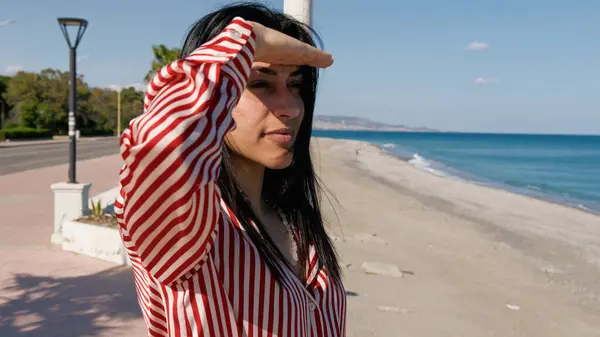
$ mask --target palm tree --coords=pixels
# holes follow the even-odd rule
[[[152,48],[153,52],[153,57],[151,70],[149,70],[145,78],[146,83],[150,82],[156,73],[164,66],[178,59],[181,52],[180,48],[169,48],[162,44],[158,45],[154,45]]]

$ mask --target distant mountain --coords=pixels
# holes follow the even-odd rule
[[[362,130],[385,131],[423,132],[438,132],[438,130],[422,127],[410,127],[402,125],[396,125],[373,121],[367,118],[362,117],[323,115],[315,115],[313,125],[314,130]]]

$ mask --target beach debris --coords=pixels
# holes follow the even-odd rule
[[[385,312],[397,312],[402,314],[409,313],[412,311],[408,309],[407,309],[389,306],[377,306],[378,310]]]
[[[350,268],[352,264],[350,263],[349,263],[345,265],[346,268]]]
[[[560,274],[563,274],[564,272],[564,271],[556,267],[552,266],[547,266],[541,268],[543,272],[547,274],[549,276]]]
[[[354,237],[355,240],[361,242],[369,242],[379,244],[387,244],[386,240],[379,237],[378,237],[376,233],[369,234],[367,233],[364,233],[360,234],[356,234]]]
[[[493,248],[496,250],[498,250],[498,248],[502,249],[506,249],[511,250],[514,248],[507,243],[505,242],[500,242]]]
[[[345,292],[346,296],[350,296],[354,297],[358,296],[358,293],[357,293],[353,291],[347,291]]]
[[[520,310],[520,306],[511,304],[506,304],[506,307],[511,310],[515,311],[519,311]]]
[[[403,278],[405,274],[410,275],[415,275],[412,271],[400,271],[396,265],[388,264],[380,262],[365,262],[361,265],[361,269],[367,274],[388,276],[400,278]]]
[[[389,312],[399,312],[400,310],[401,309],[397,307],[383,306],[377,306],[377,307],[380,311]]]
[[[401,270],[401,272],[405,275],[409,275],[413,276],[416,274],[412,271],[408,270]]]

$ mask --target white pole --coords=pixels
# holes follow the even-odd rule
[[[312,0],[284,0],[284,13],[289,15],[306,24],[307,25],[312,27]]]

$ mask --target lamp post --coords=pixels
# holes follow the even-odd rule
[[[69,145],[69,174],[68,172],[69,183],[76,183],[76,98],[76,50],[86,29],[88,24],[87,20],[76,18],[59,18],[57,19],[70,50],[70,87],[69,104],[68,123]],[[73,41],[71,41],[67,27],[77,27],[77,33]]]

